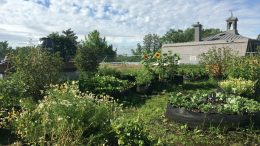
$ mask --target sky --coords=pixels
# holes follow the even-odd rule
[[[225,20],[231,15],[229,10],[232,10],[234,16],[238,17],[238,30],[241,35],[255,39],[260,32],[260,0],[0,0],[0,41],[8,41],[11,46],[37,45],[39,42],[39,38],[46,36],[53,32],[59,32],[71,28],[79,37],[79,41],[84,39],[87,34],[94,30],[98,30],[101,34],[111,44],[116,48],[118,54],[131,54],[131,49],[135,48],[137,43],[141,43],[145,34],[154,33],[162,36],[170,29],[185,29],[192,26],[193,23],[200,22],[204,28],[219,28],[223,30],[227,29]]]

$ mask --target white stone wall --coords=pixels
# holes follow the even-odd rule
[[[244,56],[246,53],[247,48],[248,44],[248,39],[243,39],[245,40],[237,40],[232,42],[222,41],[208,41],[196,42],[180,43],[163,45],[162,47],[162,51],[165,52],[171,51],[172,53],[176,53],[180,55],[181,58],[180,63],[186,63],[197,64],[199,61],[199,55],[206,52],[211,49],[215,47],[217,48],[228,47],[232,49],[238,56]]]

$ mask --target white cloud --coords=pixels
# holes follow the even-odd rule
[[[255,1],[239,0],[228,1],[220,0],[152,0],[100,0],[39,0],[0,0],[0,29],[2,33],[0,33],[0,41],[9,40],[14,44],[19,45],[19,42],[27,40],[31,38],[36,42],[39,37],[43,37],[52,32],[72,28],[81,38],[94,29],[98,29],[104,37],[105,35],[108,41],[118,48],[118,52],[127,53],[135,46],[137,42],[142,42],[142,37],[148,33],[155,33],[162,35],[171,28],[182,29],[189,27],[194,23],[199,21],[203,24],[205,28],[220,28],[225,30],[226,26],[225,22],[226,18],[230,16],[229,9],[234,10],[234,15],[239,18],[238,28],[240,33],[243,35],[254,38],[260,33],[260,15],[257,15],[260,7],[260,2]]]

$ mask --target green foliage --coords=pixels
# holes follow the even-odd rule
[[[113,76],[100,76],[98,75],[94,76],[90,76],[86,74],[82,74],[79,81],[79,86],[81,91],[87,91],[92,92],[96,94],[105,94],[114,95],[118,93],[122,92],[132,87],[133,85],[134,84],[126,80],[122,80],[117,78]]]
[[[197,112],[198,110],[202,112],[209,113],[216,113],[237,114],[243,114],[254,113],[260,111],[260,103],[251,99],[243,98],[243,97],[230,94],[224,94],[220,92],[214,92],[210,94],[209,91],[197,90],[198,91],[188,93],[184,93],[180,92],[176,94],[171,95],[170,98],[170,103],[175,106],[178,107],[183,107],[188,110]]]
[[[174,43],[189,42],[194,40],[194,28],[187,28],[186,30],[182,30],[178,29],[180,30],[171,29],[168,31],[166,33],[161,39],[162,43]],[[219,29],[216,29],[212,28],[210,29],[203,29],[202,32],[202,38],[203,38],[217,34],[221,32]]]
[[[99,65],[98,55],[99,55],[94,48],[89,48],[85,46],[81,46],[78,50],[76,56],[74,60],[75,62],[75,64],[78,70],[80,70],[82,72],[95,72],[97,69]]]
[[[100,98],[100,99],[90,94],[83,94],[78,90],[78,86],[76,82],[72,82],[71,84],[65,83],[61,85],[51,85],[49,90],[47,90],[45,98],[36,105],[36,108],[31,108],[25,105],[22,107],[23,111],[17,118],[14,122],[16,132],[22,139],[30,145],[94,145],[105,144],[108,139],[106,136],[109,135],[110,129],[110,121],[113,117],[113,111],[115,106],[112,100],[108,101],[109,97]]]
[[[137,71],[135,78],[136,78],[136,84],[139,85],[147,85],[151,84],[154,78],[154,76],[150,71],[145,68],[141,68],[141,69]]]
[[[114,122],[113,121],[112,127],[116,134],[115,135],[117,139],[117,144],[119,145],[130,146],[134,146],[139,145],[137,146],[151,145],[152,143],[152,142],[149,137],[148,132],[143,126],[140,122],[140,120],[139,119],[132,121],[133,120],[128,120],[122,121],[124,120],[118,120]]]
[[[13,78],[1,79],[0,82],[0,106],[3,107],[8,108],[16,106],[19,106],[19,101],[21,98],[26,96],[26,94],[28,87],[25,83],[19,80],[18,78],[12,77]]]
[[[102,65],[104,66],[100,66],[98,69],[97,75],[102,76],[113,76],[119,78],[121,77],[121,72],[118,70],[110,67],[106,65]]]
[[[43,40],[42,47],[44,48],[48,51],[52,53],[60,53],[60,55],[64,60],[65,61],[71,60],[75,56],[77,48],[78,43],[77,40],[78,37],[76,35],[73,30],[69,29],[63,31],[62,32],[61,36],[58,32],[54,32],[50,34],[46,37],[40,39],[42,42]]]
[[[260,57],[258,56],[245,56],[247,57],[242,57],[236,58],[230,63],[230,67],[228,69],[228,75],[229,77],[238,78],[240,77],[245,79],[255,81],[260,79],[260,75],[259,77],[260,71]]]
[[[8,54],[12,52],[12,48],[8,46],[8,42],[7,41],[4,41],[0,42],[0,59],[3,58]]]
[[[176,76],[177,70],[177,63],[180,58],[177,54],[172,54],[171,52],[162,54],[162,56],[160,52],[158,52],[154,54],[146,54],[146,52],[143,56],[143,60],[141,62],[144,66],[148,70],[153,74],[158,75],[158,79],[161,80],[170,79],[174,77],[175,74]]]
[[[256,82],[254,81],[248,80],[242,79],[244,78],[240,78],[236,79],[232,78],[231,79],[225,80],[220,82],[219,85],[222,89],[228,93],[230,93],[238,95],[245,95],[250,96],[250,95],[252,96],[255,92],[255,86]]]
[[[93,30],[95,31],[89,33],[87,37],[85,37],[85,41],[83,41],[83,47],[90,48],[94,50],[94,52],[98,55],[96,55],[98,62],[104,61],[102,60],[109,61],[114,60],[114,59],[116,56],[116,51],[113,50],[113,46],[108,44],[105,37],[101,38],[100,34],[97,30]]]
[[[207,53],[203,53],[199,56],[200,60],[200,63],[206,66],[206,70],[209,72],[212,77],[218,78],[222,78],[226,76],[227,74],[227,69],[229,65],[229,63],[233,61],[235,57],[234,53],[236,53],[237,52],[233,52],[232,49],[226,47],[220,48],[215,48],[215,47],[206,52]]]
[[[77,52],[77,54],[75,58],[75,63],[77,67],[80,71],[87,72],[95,72],[97,69],[99,65],[99,63],[105,60],[108,61],[110,61],[114,59],[116,55],[116,51],[114,51],[112,45],[108,45],[106,40],[105,37],[103,38],[100,37],[100,33],[96,30],[88,34],[88,37],[85,37],[85,39]]]
[[[62,61],[58,54],[51,54],[45,51],[38,48],[32,48],[26,47],[28,48],[19,48],[15,50],[17,51],[10,56],[10,60],[12,65],[15,69],[15,73],[11,74],[11,78],[14,78],[18,85],[22,84],[27,86],[27,94],[33,96],[37,98],[41,95],[41,90],[43,90],[45,86],[53,83],[57,83],[58,82],[61,69],[62,65]],[[20,82],[22,83],[17,83]]]
[[[140,62],[141,60],[139,55],[130,56],[126,55],[117,55],[115,59],[116,62]]]
[[[182,75],[186,78],[190,79],[188,80],[193,80],[206,79],[210,76],[209,75],[205,69],[205,67],[201,65],[196,65],[186,64],[182,64],[178,66],[177,70],[177,74]]]
[[[160,37],[156,34],[148,34],[144,36],[143,41],[143,46],[141,46],[138,42],[137,47],[134,51],[132,48],[132,53],[135,55],[140,55],[145,52],[146,53],[154,53],[158,52],[161,48],[162,44],[160,40]]]

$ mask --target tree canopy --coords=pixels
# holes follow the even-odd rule
[[[62,31],[62,34],[57,33],[59,32],[54,32],[50,34],[46,37],[41,38],[40,40],[43,41],[42,46],[50,52],[52,53],[56,53],[59,52],[61,57],[66,61],[70,60],[70,59],[74,58],[74,57],[76,53],[78,43],[77,40],[78,37],[76,35],[73,30],[69,29]]]
[[[178,29],[179,30],[171,29],[168,31],[161,37],[156,34],[148,34],[144,36],[143,40],[143,44],[138,43],[136,48],[134,49],[132,49],[132,54],[135,55],[140,55],[145,52],[146,53],[154,53],[158,51],[161,48],[162,44],[173,43],[177,43],[194,41],[194,32],[195,32],[194,28],[188,28],[184,30]],[[219,29],[209,28],[211,29],[203,29],[202,32],[202,38],[203,38],[220,33],[222,31]]]
[[[140,55],[144,52],[149,53],[154,53],[158,51],[161,47],[162,44],[160,40],[160,36],[156,34],[148,34],[144,36],[143,41],[143,45],[137,44],[137,48],[136,49],[132,49],[132,53],[135,55]]]
[[[162,44],[163,43],[176,43],[187,42],[194,41],[194,32],[195,32],[194,28],[188,28],[185,30],[179,30],[171,29],[168,31],[167,31],[165,35],[161,37]],[[203,38],[220,33],[222,31],[219,29],[212,28],[208,29],[203,29],[202,32],[202,38]]]
[[[108,44],[105,37],[102,38],[97,30],[93,30],[95,31],[89,33],[87,37],[85,37],[85,41],[83,42],[83,46],[87,48],[91,48],[95,50],[95,51],[98,55],[98,60],[99,62],[104,61],[102,60],[109,61],[114,60],[114,59],[116,56],[116,52],[117,51],[113,50],[113,46]]]
[[[8,53],[12,52],[12,49],[9,45],[8,47],[8,42],[7,41],[3,41],[1,42],[0,43],[0,58],[4,58]]]
[[[103,38],[100,37],[100,33],[96,30],[94,31],[89,33],[87,37],[85,37],[85,39],[80,46],[76,56],[75,58],[75,62],[77,67],[80,71],[87,72],[91,72],[96,71],[97,68],[100,62],[101,62],[104,60],[112,60],[114,59],[116,55],[116,51],[113,50],[113,46],[108,44],[104,36]]]

